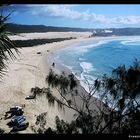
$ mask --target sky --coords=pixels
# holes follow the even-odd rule
[[[8,21],[9,22],[18,24],[37,25],[57,26],[58,27],[70,27],[91,28],[114,28],[135,27],[140,27],[140,4],[51,4],[13,4],[15,5],[4,6],[2,10],[5,16],[12,12]]]

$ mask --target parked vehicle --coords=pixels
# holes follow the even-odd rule
[[[18,122],[23,119],[24,119],[25,121],[26,117],[22,115],[23,116],[16,116],[11,119],[11,121],[16,122]]]
[[[18,126],[26,120],[26,117],[24,116],[14,116],[11,120],[11,121],[6,124],[10,127],[17,126]]]
[[[23,110],[22,111],[23,107],[17,106],[13,106],[8,110],[10,111],[7,111],[5,115],[5,119],[11,118],[11,121],[7,123],[8,126],[14,128],[9,132],[12,132],[24,130],[29,126],[29,122],[25,122],[27,123],[23,122],[27,119],[25,118],[27,117],[23,116],[24,111]],[[10,116],[7,114],[12,114]]]
[[[25,98],[26,99],[35,99],[35,96],[34,95],[30,95]]]
[[[29,122],[25,123],[21,123],[20,125],[16,126],[14,126],[12,130],[10,132],[20,131],[25,130],[26,130],[29,125]]]

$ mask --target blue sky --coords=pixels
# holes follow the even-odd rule
[[[54,26],[65,27],[72,27],[93,28],[113,28],[134,27],[140,27],[140,5],[138,4],[113,4],[108,4],[110,5],[104,4],[79,4],[75,5],[69,4],[71,5],[62,4],[64,5],[56,4],[51,5],[49,4],[34,4],[30,5],[24,4],[17,4],[15,5],[11,5],[4,8],[3,7],[4,14],[9,14],[7,13],[13,12],[8,22],[16,23],[19,24],[40,25]]]

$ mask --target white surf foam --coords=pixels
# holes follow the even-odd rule
[[[135,40],[130,40],[128,41],[121,41],[121,44],[126,45],[139,45],[140,43],[140,41],[138,40],[133,41]]]
[[[97,78],[89,75],[87,75],[83,73],[82,72],[80,76],[75,75],[78,80],[80,81],[80,85],[89,93],[89,84],[92,85],[93,85],[94,81],[94,80]]]
[[[84,61],[86,59],[80,58],[79,57],[79,61]]]
[[[140,43],[140,36],[130,36],[132,37],[123,38],[121,42],[121,44],[126,45],[139,45]]]
[[[72,48],[68,48],[70,52],[72,49],[72,53],[73,52],[77,54],[81,53],[79,54],[84,53],[85,53],[89,51],[90,48],[97,47],[110,41],[113,41],[111,40],[104,40],[100,41],[96,43],[95,42],[85,45],[87,44],[83,45],[76,46]]]
[[[95,71],[96,70],[91,63],[87,62],[81,62],[80,64],[81,68],[82,66],[83,72],[88,73],[92,71]]]

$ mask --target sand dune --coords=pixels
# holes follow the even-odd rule
[[[73,37],[77,37],[77,38],[81,37],[85,38],[83,37],[87,37],[93,34],[90,32],[47,32],[45,33],[21,33],[18,35],[9,36],[10,39],[15,40],[22,40],[37,39],[45,39],[60,38],[66,38]]]

